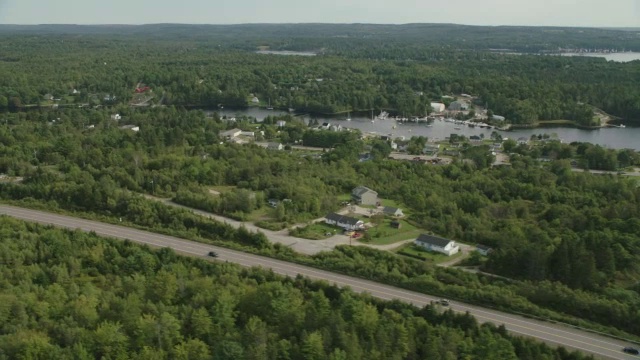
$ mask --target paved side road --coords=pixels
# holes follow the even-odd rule
[[[244,222],[231,219],[223,216],[200,210],[178,204],[170,200],[156,197],[144,194],[143,196],[148,199],[161,202],[166,205],[180,208],[188,210],[198,215],[218,221],[232,226],[236,228],[243,226],[250,231],[255,232],[261,232],[273,243],[277,243],[282,244],[291,248],[298,253],[309,255],[313,255],[323,251],[330,251],[339,245],[365,246],[382,250],[388,250],[396,248],[414,240],[408,240],[386,245],[379,245],[367,244],[356,241],[350,241],[349,236],[338,234],[322,240],[312,240],[295,237],[288,234],[288,229],[278,231],[274,231],[260,228],[250,222]],[[369,214],[362,208],[356,206],[356,209],[364,214]],[[323,221],[323,219],[317,219],[313,222]],[[349,210],[344,210],[338,213],[345,213]]]
[[[0,215],[4,214],[18,219],[72,229],[79,229],[86,232],[93,231],[99,235],[128,240],[155,247],[169,247],[180,253],[191,256],[210,259],[207,255],[209,251],[216,251],[219,256],[214,260],[232,262],[247,267],[258,266],[267,269],[271,269],[276,273],[291,277],[301,275],[317,280],[323,280],[335,285],[349,288],[360,293],[368,293],[377,298],[388,300],[395,299],[418,306],[423,306],[438,299],[430,296],[385,285],[374,282],[264,257],[172,237],[120,226],[10,206],[0,205]],[[621,349],[629,344],[624,342],[565,326],[552,324],[453,301],[450,306],[454,312],[468,312],[481,322],[490,322],[497,325],[504,324],[510,333],[534,338],[552,345],[558,345],[592,354],[599,358],[608,359],[635,359],[622,353]]]

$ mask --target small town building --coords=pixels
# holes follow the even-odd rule
[[[451,102],[448,108],[448,110],[453,111],[464,111],[469,109],[469,104],[465,102],[461,101],[455,101]]]
[[[377,205],[378,201],[378,193],[375,191],[364,186],[358,186],[352,190],[351,196],[354,203],[362,205]]]
[[[317,128],[320,128],[318,129],[325,130],[329,130],[331,128],[331,124],[327,122],[325,122]]]
[[[400,217],[404,216],[402,209],[397,208],[388,206],[383,207],[383,211],[384,215],[398,217]]]
[[[439,151],[440,145],[438,144],[426,144],[423,149],[422,152],[425,154],[435,154]]]
[[[140,130],[138,126],[134,125],[124,125],[119,128],[125,130],[130,130],[136,132],[138,132]]]
[[[249,141],[239,137],[233,137],[235,138],[230,138],[228,141],[229,143],[241,145],[248,144],[249,142]]]
[[[396,220],[392,220],[394,221],[391,221],[390,225],[392,228],[399,229],[401,228],[401,224],[400,221]]]
[[[444,111],[446,107],[444,103],[435,102],[431,102],[430,105],[433,111],[438,113]]]
[[[431,235],[422,234],[416,239],[415,244],[430,251],[439,252],[449,256],[453,255],[459,252],[459,246],[452,240],[446,239]]]
[[[224,131],[219,133],[219,136],[224,139],[229,139],[234,138],[242,134],[242,130],[235,128],[230,130]]]
[[[119,114],[112,114],[111,117],[112,120],[116,120],[117,121],[122,119],[121,115]]]
[[[330,213],[325,216],[325,223],[329,225],[333,225],[339,227],[343,229],[352,231],[356,230],[360,230],[364,228],[364,222],[356,218],[351,217],[342,215],[335,213]]]
[[[259,97],[254,97],[256,96],[252,97],[251,102],[254,104],[258,104],[260,102],[258,98]]]
[[[477,245],[476,246],[476,251],[482,255],[486,256],[490,254],[493,250],[493,249],[489,247],[484,245],[479,244]]]

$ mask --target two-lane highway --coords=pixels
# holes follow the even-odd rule
[[[206,257],[210,250],[218,253],[218,260],[232,262],[248,267],[257,266],[272,270],[276,273],[293,277],[300,275],[319,280],[324,280],[338,286],[349,287],[356,292],[365,293],[386,300],[397,299],[420,307],[438,299],[434,297],[374,282],[273,259],[160,234],[109,224],[10,206],[0,205],[0,214],[28,221],[60,227],[94,232],[98,235],[127,240],[156,247],[169,247],[180,253],[198,257]],[[482,322],[490,322],[497,325],[504,324],[508,331],[514,334],[535,338],[550,344],[558,345],[592,354],[599,358],[616,359],[639,359],[622,353],[622,348],[629,345],[629,343],[565,326],[529,319],[519,316],[452,301],[450,308],[458,312],[468,312]]]

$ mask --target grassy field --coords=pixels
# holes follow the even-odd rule
[[[371,237],[369,244],[382,245],[392,244],[400,241],[417,238],[422,231],[404,220],[400,220],[401,225],[400,229],[398,229],[391,227],[391,219],[385,219],[382,223],[372,228],[367,231]]]
[[[336,234],[342,233],[342,230],[333,226],[328,225],[323,222],[319,222],[307,226],[290,231],[290,235],[306,239],[315,240],[320,240],[328,238]]]
[[[272,219],[271,212],[272,208],[271,207],[263,206],[263,207],[255,210],[248,214],[247,213],[246,220],[249,221],[254,222],[262,220],[268,220]]]
[[[382,206],[388,206],[402,209],[404,212],[405,208],[402,205],[398,203],[393,200],[386,199],[382,199],[381,202]],[[405,214],[406,216],[406,213]]]

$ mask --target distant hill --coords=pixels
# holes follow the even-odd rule
[[[220,25],[158,24],[138,25],[0,25],[0,34],[45,34],[119,36],[143,36],[168,39],[213,39],[227,42],[250,41],[251,46],[285,40],[294,48],[299,49],[300,45],[295,43],[300,39],[315,39],[314,46],[327,45],[327,40],[334,39],[353,42],[382,41],[395,41],[420,45],[448,46],[454,48],[483,50],[494,49],[506,49],[523,52],[556,51],[560,48],[608,49],[640,51],[640,35],[635,28],[614,29],[562,27],[492,26],[476,26],[449,24],[414,24],[392,25],[370,24],[330,24],[308,23],[306,24],[254,24]]]

